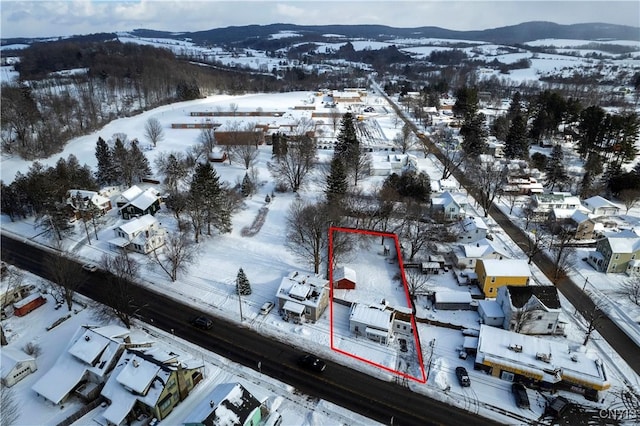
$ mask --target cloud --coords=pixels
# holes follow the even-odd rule
[[[0,37],[41,37],[121,31],[143,28],[171,31],[196,31],[253,24],[288,23],[306,25],[351,24],[376,24],[400,27],[436,26],[456,30],[478,30],[516,24],[527,21],[542,20],[565,24],[584,22],[601,22],[640,26],[640,1],[592,1],[588,0],[558,1],[496,0],[492,1],[426,0],[364,0],[334,1],[328,0],[234,1],[212,0],[142,0],[132,1],[110,0],[56,0],[52,1],[22,0],[3,0],[0,15]]]

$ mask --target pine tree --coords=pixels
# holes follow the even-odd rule
[[[111,155],[114,165],[115,176],[116,182],[122,182],[128,186],[132,186],[133,176],[133,168],[129,152],[121,139],[117,137],[113,147],[111,150]]]
[[[149,162],[146,157],[139,148],[137,139],[131,142],[131,147],[129,151],[129,159],[132,168],[131,173],[132,177],[136,178],[140,181],[151,174],[151,170]]]
[[[480,155],[486,152],[487,146],[486,140],[487,132],[484,127],[485,116],[481,113],[470,115],[468,115],[460,129],[460,134],[463,138],[462,148],[466,155],[472,158],[476,158]]]
[[[249,196],[253,193],[254,187],[252,182],[250,178],[249,177],[248,173],[245,173],[241,186],[241,192],[244,197],[248,197]]]
[[[198,226],[194,224],[197,234],[202,231],[202,226],[207,225],[207,234],[211,235],[212,231],[212,227],[223,233],[231,231],[231,211],[228,203],[225,203],[223,197],[227,197],[228,195],[219,180],[219,176],[209,162],[197,164],[191,183],[190,192],[190,209],[198,215],[198,219],[202,221]]]
[[[345,169],[344,161],[335,154],[331,162],[330,169],[330,173],[327,178],[327,185],[325,191],[327,201],[331,203],[339,201],[346,193],[348,188],[346,167]]]
[[[238,295],[246,296],[251,295],[252,291],[250,283],[244,272],[242,268],[240,268],[237,275],[236,282],[236,291]]]
[[[97,170],[95,174],[97,180],[100,185],[105,185],[113,183],[116,181],[114,166],[114,161],[110,150],[106,142],[99,136],[96,146],[95,154],[97,161]]]
[[[517,114],[512,120],[505,142],[505,156],[509,159],[528,159],[529,155],[529,145],[526,133],[526,121],[522,114]]]
[[[359,142],[357,137],[353,115],[350,113],[345,113],[341,121],[340,130],[337,139],[337,144],[335,150],[335,154],[345,161],[345,165],[349,168],[354,164],[357,158],[357,154],[359,153]]]
[[[561,184],[567,181],[568,176],[564,162],[564,154],[560,145],[555,145],[552,150],[551,155],[546,168],[546,184],[551,186],[550,188],[552,192],[557,184]]]

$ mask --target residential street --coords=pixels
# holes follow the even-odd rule
[[[259,362],[261,372],[296,387],[302,392],[317,398],[322,398],[380,422],[398,425],[462,424],[496,424],[489,420],[413,392],[408,389],[353,370],[334,362],[328,361],[327,369],[321,376],[299,368],[296,364],[297,359],[303,351],[287,343],[283,343],[266,338],[247,328],[230,323],[215,316],[215,312],[205,313],[214,318],[214,327],[206,332],[188,324],[191,319],[202,313],[179,301],[139,286],[133,286],[132,298],[143,306],[140,312],[140,319],[162,329],[241,364],[257,370]],[[2,260],[46,278],[48,274],[44,266],[46,259],[52,253],[2,234]],[[109,288],[104,272],[87,273],[87,280],[80,288],[81,293],[97,301],[104,301]]]

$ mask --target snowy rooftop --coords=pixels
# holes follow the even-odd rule
[[[487,225],[482,218],[476,216],[472,216],[464,219],[461,224],[462,228],[467,232],[471,232],[475,230],[487,230],[488,226]]]
[[[435,299],[436,303],[466,303],[470,304],[472,300],[471,294],[467,291],[437,291],[435,294]]]
[[[608,240],[611,247],[612,253],[632,253],[640,248],[640,237],[634,232],[630,230],[624,230],[620,232],[606,232],[604,235]]]
[[[337,280],[346,279],[354,283],[358,282],[357,281],[356,271],[351,268],[345,266],[341,266],[336,268],[332,278],[335,282]]]
[[[479,309],[480,307],[487,317],[497,318],[504,317],[504,314],[500,305],[494,300],[484,299],[486,300],[479,300],[478,303]]]
[[[160,365],[148,361],[136,355],[125,354],[132,358],[130,360],[119,373],[116,377],[116,380],[121,384],[139,394],[145,394],[147,389],[151,384],[160,370]]]
[[[123,192],[122,191],[121,198],[122,198],[128,201],[132,201],[133,200],[141,194],[143,193],[143,190],[139,187],[137,185],[133,185],[133,186]]]
[[[320,295],[327,290],[328,281],[319,277],[296,272],[292,272],[286,277],[282,278],[277,294],[278,298],[288,299],[308,305],[317,305],[320,299]]]
[[[129,221],[130,222],[125,223],[119,227],[122,231],[128,235],[135,235],[138,233],[147,229],[159,221],[153,216],[149,214],[145,215],[140,217]]]
[[[480,240],[473,244],[466,244],[461,246],[465,257],[470,258],[480,258],[488,254],[497,253],[507,257],[504,250],[500,250],[494,247],[494,243],[485,238]]]
[[[199,403],[184,421],[185,424],[208,424],[205,420],[211,421],[217,425],[230,425],[243,424],[247,417],[256,409],[260,407],[260,402],[252,395],[239,383],[224,383],[215,387],[212,392]],[[214,412],[214,417],[208,417]]]
[[[3,347],[0,353],[1,357],[0,362],[0,375],[3,379],[7,373],[18,363],[26,362],[34,360],[34,357],[29,355],[22,351],[14,348]]]
[[[148,189],[131,201],[130,200],[130,204],[142,210],[144,210],[150,206],[159,199],[156,192],[152,188],[148,188]]]
[[[476,362],[486,361],[500,365],[501,364],[527,371],[541,380],[556,382],[563,377],[572,380],[578,380],[593,386],[609,387],[608,381],[601,360],[591,353],[587,354],[581,350],[574,351],[565,343],[554,341],[517,333],[481,324]]]
[[[384,330],[388,330],[390,326],[392,312],[379,307],[363,305],[363,304],[354,303],[351,308],[350,317],[350,321],[353,321],[364,324],[371,327]]]
[[[489,276],[500,276],[523,277],[530,277],[532,274],[526,259],[480,259],[478,260],[484,264],[486,275]]]

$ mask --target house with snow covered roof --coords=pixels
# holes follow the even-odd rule
[[[78,189],[71,189],[67,191],[67,205],[71,208],[78,219],[80,216],[80,211],[90,208],[94,208],[103,214],[112,209],[111,200],[97,192]]]
[[[144,419],[148,422],[152,419],[163,420],[170,414],[174,407],[186,398],[197,384],[203,379],[204,364],[190,355],[176,352],[175,348],[165,348],[154,345],[147,348],[126,349],[119,358],[116,367],[105,384],[100,394],[107,400],[109,405],[102,414],[104,423],[113,425],[132,424],[135,420]]]
[[[353,303],[351,307],[349,319],[349,327],[351,332],[356,336],[364,336],[371,340],[385,345],[389,343],[393,333],[393,324],[395,315],[395,311],[384,306],[370,306],[359,303]]]
[[[535,384],[544,389],[552,390],[561,389],[577,392],[595,392],[607,390],[611,386],[602,360],[593,352],[586,352],[585,346],[571,346],[563,341],[551,340],[517,333],[481,324],[474,367],[507,381],[519,381],[530,384]]]
[[[116,203],[120,210],[123,219],[127,220],[133,218],[142,216],[147,214],[154,215],[160,208],[160,195],[158,191],[153,188],[148,188],[144,191],[134,184],[133,186],[125,191],[117,198]]]
[[[0,354],[0,378],[1,376],[3,386],[11,387],[29,375],[37,370],[37,366],[35,358],[32,356],[27,354],[21,350],[9,347],[2,347]]]
[[[113,247],[120,249],[128,248],[133,251],[143,254],[147,254],[165,244],[166,230],[160,227],[159,221],[151,215],[148,214],[141,217],[133,219],[126,223],[115,228],[114,230],[116,238],[109,240],[109,244]]]
[[[601,196],[594,196],[589,198],[582,201],[582,205],[587,209],[593,214],[599,216],[611,216],[620,214],[621,208],[617,205]]]
[[[244,387],[239,383],[224,383],[215,387],[210,394],[203,399],[191,412],[183,422],[183,426],[215,426],[219,425],[238,426],[256,426],[260,424],[262,420],[262,404]]]
[[[531,201],[535,211],[541,214],[548,214],[553,208],[566,209],[576,209],[580,207],[581,203],[579,197],[576,196],[568,192],[550,192],[552,193],[534,194],[531,197]]]
[[[454,265],[462,269],[475,269],[476,264],[478,259],[508,259],[509,257],[506,253],[506,249],[502,248],[495,242],[484,238],[473,243],[467,244],[461,244],[455,247],[452,251],[452,256],[454,261]]]
[[[498,288],[498,294],[495,300],[500,306],[504,315],[503,328],[523,334],[540,335],[547,334],[551,335],[564,333],[565,322],[560,320],[562,311],[557,289],[555,286],[541,286],[505,286]]]
[[[287,276],[282,279],[276,295],[278,302],[278,308],[280,313],[285,320],[297,323],[304,321],[316,322],[324,312],[329,303],[329,281],[317,275],[309,275],[297,271],[293,271]]]
[[[630,263],[636,260],[640,260],[640,236],[635,232],[631,230],[624,230],[619,232],[605,232],[602,237],[596,243],[596,250],[589,252],[587,262],[600,272],[611,273],[621,273],[626,271]]]
[[[356,288],[357,278],[356,272],[352,268],[342,266],[335,268],[332,275],[333,285],[334,289],[344,289],[351,290]]]
[[[114,325],[101,327],[91,326],[82,326],[74,335],[66,349],[60,356],[52,368],[48,371],[32,386],[32,390],[54,404],[59,404],[65,401],[73,394],[88,402],[96,397],[101,386],[106,380],[126,346],[131,343],[129,336],[130,331],[126,328]]]
[[[447,191],[431,198],[430,205],[431,214],[441,217],[446,220],[457,220],[466,216],[466,209],[468,206],[468,200],[466,195],[461,193],[455,193]]]
[[[461,219],[457,226],[458,241],[465,243],[472,243],[486,238],[488,233],[488,227],[484,220],[477,216],[472,216]]]
[[[478,278],[478,283],[485,296],[489,298],[495,298],[499,287],[507,285],[520,286],[525,286],[529,284],[531,273],[527,260],[521,259],[478,259],[475,270]]]
[[[554,208],[549,213],[548,219],[552,227],[561,227],[575,230],[573,238],[578,240],[589,239],[593,239],[596,221],[591,216],[590,212],[583,207],[580,207],[576,209],[564,209]]]

